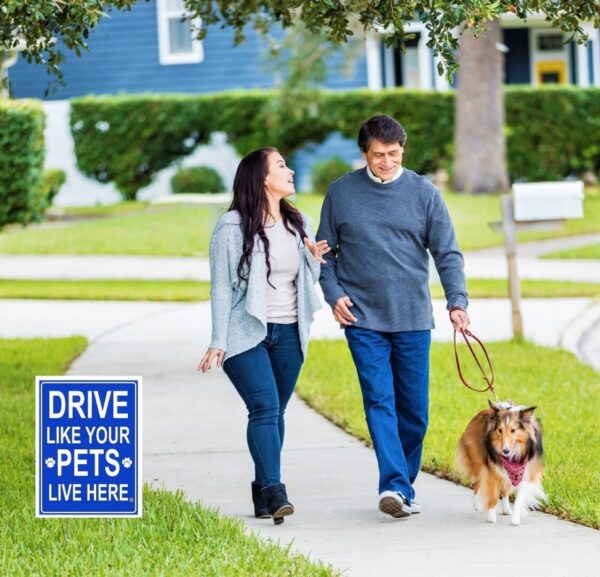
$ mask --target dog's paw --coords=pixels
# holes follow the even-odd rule
[[[509,499],[508,498],[504,498],[502,499],[501,510],[501,514],[504,515],[509,515],[513,512],[512,511]]]
[[[520,520],[520,515],[516,514],[513,514],[511,518],[511,525],[516,526],[520,525],[521,519]]]
[[[489,511],[488,509],[486,520],[490,523],[496,523],[497,519],[497,514],[496,509],[490,509]]]
[[[473,504],[474,508],[477,512],[483,512],[484,509],[483,502],[479,499],[477,494],[474,494],[473,500]]]

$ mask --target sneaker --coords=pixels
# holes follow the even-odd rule
[[[379,495],[379,510],[395,518],[403,518],[411,515],[411,511],[410,504],[401,492],[385,491]]]
[[[417,502],[413,500],[410,504],[410,510],[412,515],[421,513],[421,506]]]

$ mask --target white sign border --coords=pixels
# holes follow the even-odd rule
[[[142,476],[143,468],[142,460],[143,452],[143,421],[142,417],[143,395],[143,376],[104,376],[84,375],[80,376],[66,375],[61,376],[54,375],[50,376],[36,376],[35,399],[35,517],[37,518],[141,518],[143,514],[143,480]],[[137,477],[137,513],[78,514],[68,513],[41,513],[40,508],[40,461],[40,418],[39,414],[40,408],[40,384],[47,381],[66,382],[130,382],[137,381],[136,402],[136,461],[138,466]]]

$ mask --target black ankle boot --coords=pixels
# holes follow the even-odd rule
[[[288,500],[285,485],[283,484],[279,484],[264,488],[263,487],[262,493],[266,500],[268,511],[273,518],[275,524],[280,524],[284,521],[283,517],[290,515],[294,512],[294,507]]]
[[[270,518],[271,516],[268,509],[266,500],[261,491],[262,488],[260,484],[255,482],[251,482],[252,494],[252,498],[254,506],[254,513],[256,518],[262,518],[260,519]]]

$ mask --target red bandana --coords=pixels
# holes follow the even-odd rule
[[[513,461],[503,455],[499,455],[501,462],[504,467],[513,486],[518,486],[523,478],[525,468],[528,462],[528,456],[521,462]]]

